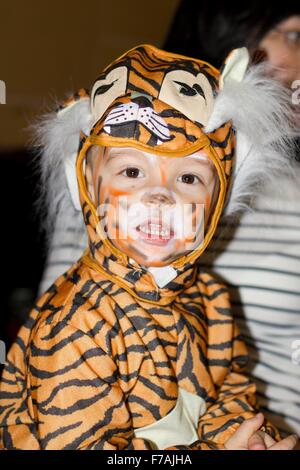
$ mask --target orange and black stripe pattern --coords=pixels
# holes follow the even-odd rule
[[[184,258],[179,265],[172,264],[178,275],[163,288],[159,288],[150,272],[119,253],[99,234],[95,207],[88,199],[81,165],[89,139],[96,138],[105,133],[104,122],[110,111],[109,104],[101,117],[101,125],[96,123],[91,136],[82,136],[77,165],[77,175],[83,214],[89,237],[89,247],[77,263],[58,279],[39,300],[9,353],[0,386],[0,449],[92,449],[97,450],[150,449],[154,446],[148,438],[137,437],[138,431],[169,416],[175,408],[180,390],[192,394],[205,404],[205,412],[200,416],[195,430],[198,438],[188,445],[184,440],[167,449],[220,449],[241,423],[255,413],[255,387],[243,373],[247,358],[247,352],[233,321],[227,289],[209,274],[201,271],[194,259]],[[128,86],[133,93],[140,93],[141,89],[153,95],[167,70],[184,66],[189,70],[198,72],[203,66],[214,88],[217,75],[207,64],[171,55],[159,56],[154,48],[139,47],[120,58],[118,64],[129,66]],[[232,127],[229,122],[208,136],[204,134],[199,123],[189,120],[189,127],[181,124],[188,121],[182,114],[171,114],[162,117],[174,126],[169,131],[175,138],[153,145],[166,150],[185,134],[187,145],[193,145],[187,135],[196,137],[196,141],[203,139],[212,150],[226,192],[231,170],[234,144]],[[152,104],[157,115],[161,116],[170,107],[163,100],[160,108],[155,107],[154,98]],[[138,144],[149,141],[149,134],[139,129]],[[101,85],[101,91],[110,90],[117,78],[112,76],[112,81]],[[127,103],[126,93],[117,98],[120,105]],[[278,439],[278,432],[269,424],[268,431]],[[151,79],[144,80],[145,70],[151,70]],[[106,134],[105,138],[115,142],[118,137]],[[116,63],[105,71],[105,76],[116,67]],[[196,260],[201,252],[195,252]]]
[[[145,93],[155,98],[158,98],[163,80],[166,74],[172,71],[184,70],[196,76],[200,72],[206,75],[215,93],[218,91],[219,72],[209,64],[203,61],[166,52],[149,45],[142,45],[132,49],[113,62],[97,77],[96,82],[106,76],[117,67],[125,66],[129,71],[126,92],[136,92]]]
[[[150,302],[132,293],[107,277],[104,272],[94,268],[83,258],[55,283],[40,299],[10,352],[1,382],[0,406],[0,448],[5,449],[151,449],[151,442],[134,436],[134,430],[160,420],[175,408],[179,386],[202,398],[207,406],[207,412],[199,418],[198,429],[199,440],[186,448],[203,449],[220,447],[244,419],[253,416],[255,401],[255,388],[241,372],[247,358],[245,348],[234,325],[225,288],[208,274],[198,272],[194,284],[176,293],[178,286],[174,285],[174,297],[170,298],[168,292],[163,293],[164,302]],[[133,286],[134,277],[126,281]]]

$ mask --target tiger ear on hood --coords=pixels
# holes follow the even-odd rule
[[[233,120],[234,125],[234,113],[226,111],[225,107],[220,105],[220,101],[223,105],[223,97],[227,95],[229,90],[237,88],[241,85],[243,88],[243,84],[247,79],[248,69],[249,71],[250,55],[248,50],[246,47],[238,48],[231,51],[225,60],[220,72],[219,85],[219,91],[215,100],[213,111],[204,129],[205,133],[209,133],[221,126],[228,120]],[[237,95],[235,96],[235,104],[243,104]],[[225,105],[229,104],[231,109],[232,100],[230,96],[230,102]]]
[[[290,91],[276,80],[270,77],[270,65],[266,62],[256,64],[250,63],[249,53],[246,48],[232,50],[225,62],[219,81],[219,91],[215,99],[213,111],[203,132],[209,134],[219,128],[227,122],[231,121],[236,134],[236,147],[231,184],[231,189],[228,193],[223,215],[235,215],[250,208],[257,194],[261,193],[267,183],[280,179],[284,171],[290,178],[294,178],[293,154],[295,150],[294,138],[299,134],[294,118],[295,114],[290,97]]]
[[[221,91],[224,87],[224,84],[229,80],[233,80],[237,82],[242,81],[245,75],[248,66],[250,61],[250,55],[248,49],[245,47],[241,47],[243,48],[234,49],[227,57],[222,68],[219,83],[219,87]]]

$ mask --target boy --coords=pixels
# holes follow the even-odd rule
[[[223,120],[219,112],[214,115],[215,97],[230,77],[241,81],[247,65],[246,51],[235,52],[227,63],[222,74],[206,63],[161,51],[151,46],[140,46],[131,50],[112,63],[97,79],[88,98],[83,91],[60,111],[57,121],[46,124],[46,154],[53,155],[45,164],[51,176],[48,183],[64,216],[70,216],[68,203],[61,199],[67,183],[75,207],[82,210],[89,246],[81,258],[49,288],[39,300],[9,353],[1,384],[0,439],[2,448],[35,449],[218,449],[293,448],[296,440],[292,435],[278,443],[279,435],[255,410],[255,387],[241,372],[247,359],[245,347],[233,322],[227,291],[211,275],[201,272],[196,262],[213,236],[229,190],[235,143],[235,134],[230,120]],[[73,150],[81,130],[78,156]],[[283,116],[277,113],[276,120]]]

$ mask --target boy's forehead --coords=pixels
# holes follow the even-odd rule
[[[182,157],[172,157],[165,155],[158,155],[154,153],[148,152],[132,147],[104,147],[99,151],[103,154],[105,162],[118,159],[114,157],[122,157],[118,160],[121,164],[127,157],[141,159],[147,160],[156,164],[159,162],[166,162],[172,165],[177,161],[177,163],[185,163],[186,166],[191,162],[196,162],[208,164],[213,165],[209,157],[204,150],[200,150],[189,155]]]

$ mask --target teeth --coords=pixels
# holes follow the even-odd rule
[[[169,235],[169,231],[167,230],[160,229],[160,225],[154,224],[150,224],[148,225],[140,226],[140,230],[145,233],[152,235],[155,235],[165,237]]]

